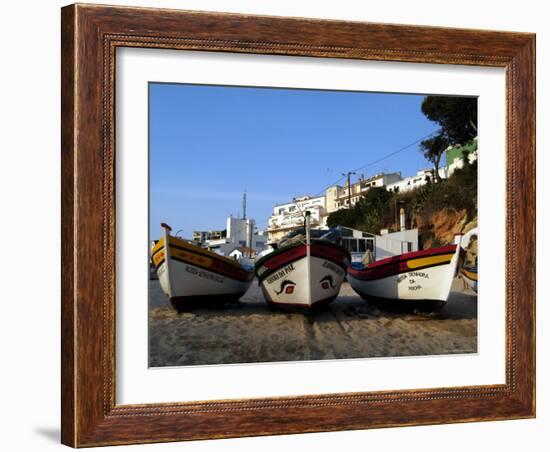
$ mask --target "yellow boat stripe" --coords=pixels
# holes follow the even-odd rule
[[[408,268],[413,269],[421,267],[425,267],[450,262],[454,254],[445,254],[443,255],[431,256],[414,259],[407,261]]]
[[[236,260],[227,257],[199,247],[188,242],[174,237],[170,237],[169,242],[171,246],[170,251],[172,256],[177,256],[177,253],[188,250],[196,255],[200,255],[206,257],[209,262],[214,258],[222,261],[233,266],[238,269],[242,269],[240,265]],[[164,247],[164,238],[161,238],[154,246],[151,252],[152,255]],[[184,251],[180,248],[186,249]],[[192,259],[185,259],[191,261],[191,260]]]
[[[474,281],[477,281],[478,279],[478,274],[474,272],[469,271],[465,269],[461,269],[461,273],[462,273],[468,278]]]
[[[193,252],[190,252],[172,247],[170,249],[170,253],[172,257],[180,259],[192,264],[195,264],[207,268],[211,268],[214,260],[206,256],[197,254]]]
[[[164,240],[162,237],[154,246],[151,252],[152,255],[162,248],[163,248],[164,244]]]

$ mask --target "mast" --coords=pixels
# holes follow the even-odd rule
[[[171,258],[169,242],[170,234],[168,233],[172,230],[170,226],[165,223],[161,223],[161,226],[164,230],[164,252],[165,266],[167,285],[167,290],[170,298],[172,295],[172,286],[171,279],[170,262]]]
[[[311,307],[311,300],[312,296],[311,289],[312,291],[311,284],[311,267],[310,248],[311,244],[310,227],[310,218],[311,212],[306,210],[305,215],[305,222],[306,244],[306,259],[307,271],[308,303]]]

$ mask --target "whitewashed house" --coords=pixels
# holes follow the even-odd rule
[[[324,226],[323,221],[325,217],[325,195],[313,197],[309,196],[296,197],[289,203],[274,206],[273,212],[268,221],[268,226],[267,231],[269,241],[276,241],[280,239],[289,232],[304,226],[304,215],[306,210],[311,213],[310,221],[313,228]]]
[[[326,191],[326,211],[327,215],[340,209],[355,205],[368,190],[373,187],[384,187],[396,182],[400,181],[402,177],[400,172],[392,173],[379,173],[368,178],[360,177],[358,181],[350,185],[349,190],[347,185],[342,186],[336,185],[329,187]]]
[[[401,180],[395,182],[387,185],[386,187],[388,191],[394,191],[404,192],[412,190],[420,187],[427,184],[434,179],[434,169],[423,169],[418,171],[415,175],[406,177]],[[443,168],[439,168],[439,174],[442,179],[447,178],[447,171],[445,167],[441,167]]]

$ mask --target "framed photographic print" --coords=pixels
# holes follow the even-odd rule
[[[522,418],[535,416],[535,38],[532,34],[75,4],[62,9],[62,443],[76,447]]]

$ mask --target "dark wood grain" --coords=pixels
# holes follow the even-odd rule
[[[72,5],[62,9],[62,408],[62,443],[76,447],[321,431],[534,417],[535,413],[535,75],[535,38],[532,34],[301,19],[82,5]],[[506,251],[507,255],[506,306],[506,383],[502,385],[222,401],[118,406],[115,402],[115,208],[114,73],[116,48],[125,46],[227,52],[255,53],[412,62],[506,67],[507,137],[506,161],[507,169]]]
[[[76,444],[74,424],[75,418],[75,404],[76,388],[74,384],[75,369],[74,354],[75,335],[74,320],[75,311],[74,280],[74,262],[73,255],[75,247],[74,234],[75,219],[74,214],[74,140],[75,120],[74,95],[75,65],[74,52],[75,46],[74,33],[74,8],[66,8],[62,10],[61,49],[62,82],[61,87],[62,97],[61,102],[62,120],[61,141],[61,172],[62,176],[61,187],[62,194],[61,199],[62,230],[61,245],[62,264],[65,271],[61,271],[62,280],[61,287],[62,316],[61,321],[61,388],[62,392],[61,409],[63,417],[61,439],[64,444]]]

